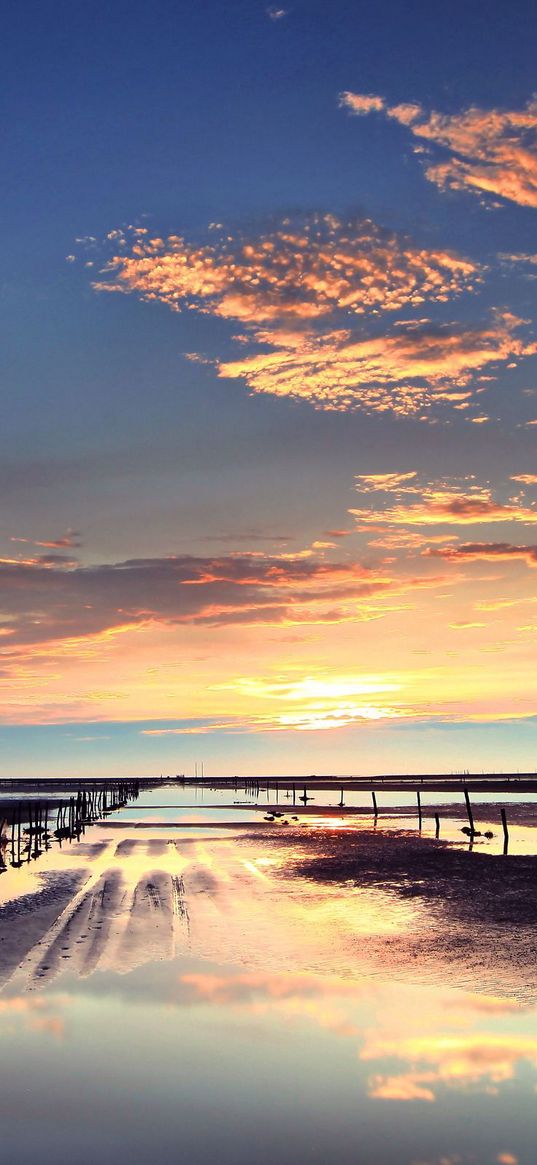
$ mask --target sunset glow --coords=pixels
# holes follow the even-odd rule
[[[232,4],[227,28],[213,9],[206,28],[199,11],[162,15],[185,39],[185,49],[164,40],[145,55],[145,32],[118,65],[111,38],[99,46],[97,73],[87,56],[96,30],[79,40],[76,21],[65,33],[80,49],[93,98],[73,107],[68,67],[46,74],[50,29],[42,26],[46,52],[28,84],[47,94],[32,129],[36,180],[16,182],[16,227],[6,247],[10,402],[4,422],[3,518],[0,534],[0,737],[5,773],[37,773],[50,765],[63,772],[190,771],[202,754],[211,772],[294,772],[337,767],[346,770],[533,767],[536,716],[537,417],[534,223],[537,201],[537,112],[533,66],[512,20],[514,71],[498,66],[494,17],[482,61],[445,63],[437,28],[391,11],[378,27],[344,5],[334,26],[320,4],[307,10]],[[59,107],[73,110],[59,155],[52,127]],[[155,58],[162,87],[146,96],[141,78]],[[22,70],[8,82],[17,123]],[[416,53],[420,66],[410,79],[401,63]],[[102,127],[85,147],[88,124]]]

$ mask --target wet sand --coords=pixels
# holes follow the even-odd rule
[[[444,842],[404,831],[373,829],[334,830],[324,827],[314,831],[297,831],[292,842],[295,857],[280,875],[333,889],[381,892],[386,899],[418,905],[423,913],[421,930],[410,928],[398,936],[396,944],[364,941],[360,955],[376,952],[384,966],[415,979],[441,975],[441,968],[448,968],[451,981],[462,984],[471,982],[483,989],[503,990],[522,998],[537,998],[537,856],[497,855],[460,849]],[[276,829],[270,835],[271,847],[288,846],[289,838]]]

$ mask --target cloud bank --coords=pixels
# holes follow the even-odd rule
[[[308,550],[294,556],[253,553],[207,558],[190,556],[129,560],[124,562],[84,567],[60,556],[21,560],[0,560],[0,658],[5,660],[16,646],[76,640],[154,625],[192,625],[227,626],[235,624],[333,622],[370,617],[369,601],[394,591],[431,584],[426,580],[413,579],[395,580],[385,573],[351,561],[328,561]]]

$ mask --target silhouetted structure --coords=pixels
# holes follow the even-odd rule
[[[82,782],[76,789],[76,795],[65,796],[65,783],[62,787],[59,782],[0,780],[0,874],[9,867],[19,868],[24,864],[36,859],[54,843],[79,841],[87,826],[105,817],[137,799],[142,788],[154,788],[170,778]],[[13,796],[2,800],[2,792],[15,790],[29,794],[46,789],[51,791],[49,797]],[[54,795],[54,791],[63,789],[63,795]]]

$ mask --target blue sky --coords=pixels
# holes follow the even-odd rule
[[[397,766],[395,716],[419,766],[438,767],[431,719],[444,724],[453,765],[462,764],[470,733],[476,762],[501,750],[526,764],[531,754],[532,700],[535,482],[535,439],[535,199],[520,186],[535,165],[535,11],[529,4],[321,3],[205,3],[19,4],[9,12],[4,31],[3,245],[4,397],[1,432],[0,607],[3,730],[16,751],[5,753],[5,771],[92,771],[94,746],[69,756],[71,725],[100,723],[99,771],[133,771],[144,721],[198,723],[215,766],[235,770],[239,730],[241,768],[310,770],[312,751],[348,771],[358,753]],[[374,250],[375,309],[359,281],[350,315],[341,296],[324,302],[344,247],[362,264],[357,238],[368,221],[392,237],[403,284],[396,308],[383,284],[385,257]],[[456,347],[457,372],[422,376],[426,415],[412,409],[418,392],[397,337],[430,347],[432,334]],[[245,241],[254,253],[268,243],[288,266],[275,304],[244,308],[246,293],[267,275],[250,258],[237,276]],[[194,616],[157,601],[169,556],[179,558],[180,586],[221,587]],[[194,751],[192,736],[143,737],[139,760],[145,772],[186,765]],[[329,219],[326,253],[305,300],[297,241],[311,230],[314,215]],[[192,284],[174,312],[158,271],[178,257],[190,274],[201,263],[205,285],[216,277],[220,299]],[[222,593],[242,554],[261,572],[261,590],[249,608]],[[275,568],[297,605],[306,604],[299,566],[307,557],[319,586],[294,621],[293,603],[274,608],[265,591]],[[395,486],[364,493],[358,477],[414,473],[412,500],[440,517],[435,527]],[[124,606],[109,565],[146,562],[146,594],[129,578]],[[348,703],[369,677],[399,693],[396,705]],[[317,677],[316,700],[300,704],[312,733],[297,730],[298,679]],[[350,341],[375,345],[373,356],[360,347],[360,386],[347,379]],[[442,255],[471,263],[472,275],[450,285]],[[467,498],[483,512],[462,529],[456,515]],[[500,177],[491,190],[474,184],[492,159]],[[378,102],[370,112],[341,105],[343,93]],[[418,265],[423,307],[409,297],[409,271]],[[136,239],[160,241],[136,268]],[[277,381],[254,363],[263,354],[278,363]],[[468,146],[467,110],[475,110],[480,125]],[[506,141],[518,191],[507,190]],[[411,105],[420,110],[411,120],[392,111]],[[350,511],[370,506],[366,528]],[[457,699],[457,669],[471,678]],[[446,179],[427,176],[433,166],[448,166]],[[430,291],[441,264],[442,296]],[[313,386],[312,345],[320,352]],[[113,580],[116,623],[108,609]],[[374,400],[368,376],[383,386]]]

